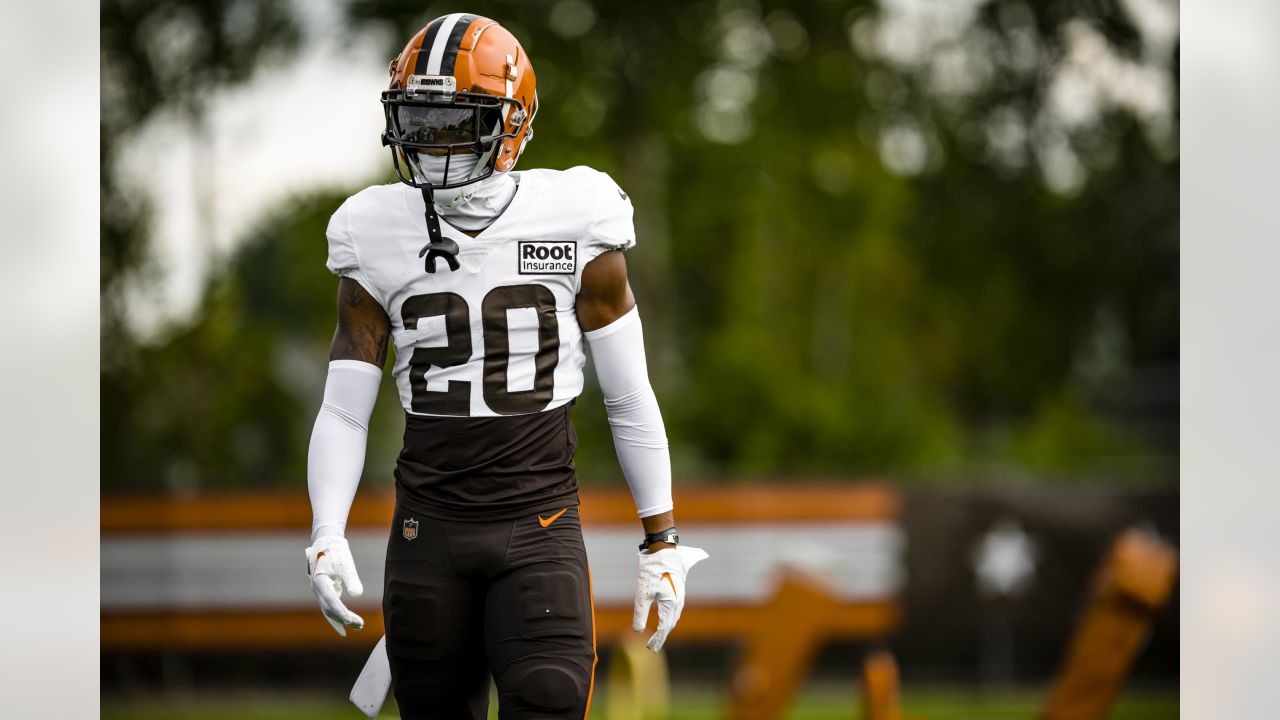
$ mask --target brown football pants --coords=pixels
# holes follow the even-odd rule
[[[490,675],[496,684],[500,719],[584,718],[589,704],[596,662],[593,609],[587,563],[577,506],[531,514],[512,520],[477,522],[434,519],[397,507],[386,558],[383,605],[394,692],[402,717],[483,720],[487,713]]]

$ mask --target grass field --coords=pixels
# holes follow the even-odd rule
[[[234,717],[238,720],[350,720],[362,717],[354,708],[339,698],[319,698],[295,694],[240,693],[198,695],[168,699],[150,698],[132,700],[103,699],[101,717],[105,720],[221,720]],[[903,694],[903,713],[912,720],[1029,720],[1035,716],[1044,693],[1037,690],[1020,690],[993,695],[952,688],[907,688]],[[808,689],[789,716],[793,720],[851,720],[859,715],[852,687],[846,692],[836,686]],[[1154,692],[1131,692],[1123,697],[1110,716],[1110,720],[1177,720],[1179,706],[1176,691]],[[709,720],[722,717],[723,697],[718,690],[678,689],[673,693],[671,720]],[[598,692],[590,716],[596,720],[605,720],[605,699]],[[393,703],[389,702],[380,718],[397,718]],[[496,708],[491,705],[490,718],[496,718]]]

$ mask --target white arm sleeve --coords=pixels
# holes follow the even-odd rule
[[[605,327],[585,333],[601,388],[619,462],[631,490],[640,518],[656,515],[672,509],[671,464],[664,424],[656,399],[648,378],[641,323],[637,307]]]
[[[369,421],[378,393],[382,370],[372,364],[355,360],[330,361],[323,402],[313,429],[308,452],[308,488],[313,513],[312,540],[327,535],[344,535],[347,518],[363,471]]]

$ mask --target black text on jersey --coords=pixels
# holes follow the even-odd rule
[[[518,271],[520,275],[551,274],[563,274],[572,275],[576,272],[577,241],[519,241],[518,252]]]

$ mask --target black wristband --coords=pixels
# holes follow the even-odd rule
[[[674,526],[658,532],[646,534],[643,541],[639,546],[639,550],[646,550],[653,544],[660,542],[666,542],[674,545],[678,545],[678,536],[676,528]]]

